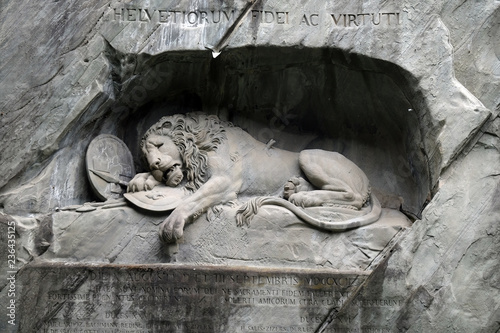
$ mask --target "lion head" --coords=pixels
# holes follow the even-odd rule
[[[141,140],[140,147],[145,159],[147,157],[148,151],[146,147],[148,142],[148,137],[157,136],[168,137],[178,149],[182,160],[187,182],[185,187],[191,191],[195,191],[207,181],[208,161],[207,153],[211,151],[216,151],[220,144],[227,140],[224,127],[231,124],[221,121],[216,115],[207,115],[199,113],[189,113],[187,114],[179,114],[163,117],[146,132]]]

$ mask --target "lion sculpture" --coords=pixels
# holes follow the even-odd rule
[[[253,197],[237,211],[237,225],[247,224],[261,205],[277,205],[288,209],[304,221],[318,228],[333,231],[340,231],[365,225],[377,221],[381,212],[380,204],[370,190],[369,182],[363,171],[352,162],[339,153],[321,150],[304,150],[298,153],[283,150],[263,144],[241,129],[221,120],[216,116],[196,113],[163,117],[147,131],[141,141],[140,146],[148,167],[152,171],[137,174],[128,185],[128,192],[147,191],[162,183],[172,187],[183,185],[190,193],[171,213],[160,226],[160,238],[165,242],[173,242],[182,237],[185,224],[216,205],[227,203],[241,197]],[[310,216],[304,209],[308,207],[327,206],[334,210],[338,208],[347,208],[359,210],[371,204],[372,208],[367,214],[338,222],[324,221]]]

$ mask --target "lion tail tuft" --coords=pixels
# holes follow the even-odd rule
[[[242,227],[245,223],[248,227],[252,218],[257,214],[258,210],[264,203],[268,197],[257,197],[251,199],[241,206],[237,211],[236,216],[237,222],[237,226]]]

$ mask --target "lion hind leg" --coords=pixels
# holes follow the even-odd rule
[[[351,187],[345,180],[345,176],[342,171],[346,168],[346,163],[352,163],[341,155],[337,153],[318,150],[305,150],[299,153],[299,164],[301,169],[311,184],[320,189],[341,192],[347,192],[352,191]]]

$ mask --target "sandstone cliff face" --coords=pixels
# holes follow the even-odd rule
[[[419,3],[408,1],[278,1],[117,1],[55,2],[4,1],[0,15],[0,38],[3,58],[0,64],[0,210],[5,222],[12,216],[19,222],[19,250],[25,263],[45,252],[52,240],[52,212],[59,207],[95,200],[85,175],[85,152],[90,140],[102,132],[116,135],[126,142],[136,159],[136,169],[141,169],[136,141],[160,114],[198,110],[216,114],[242,127],[260,140],[278,139],[278,146],[296,151],[311,146],[340,151],[363,167],[386,207],[400,209],[417,220],[388,259],[361,291],[365,297],[404,297],[401,307],[381,307],[363,315],[363,325],[412,332],[494,332],[499,329],[500,267],[499,219],[500,129],[499,111],[500,51],[500,3],[450,0]],[[349,312],[349,304],[342,311]]]

